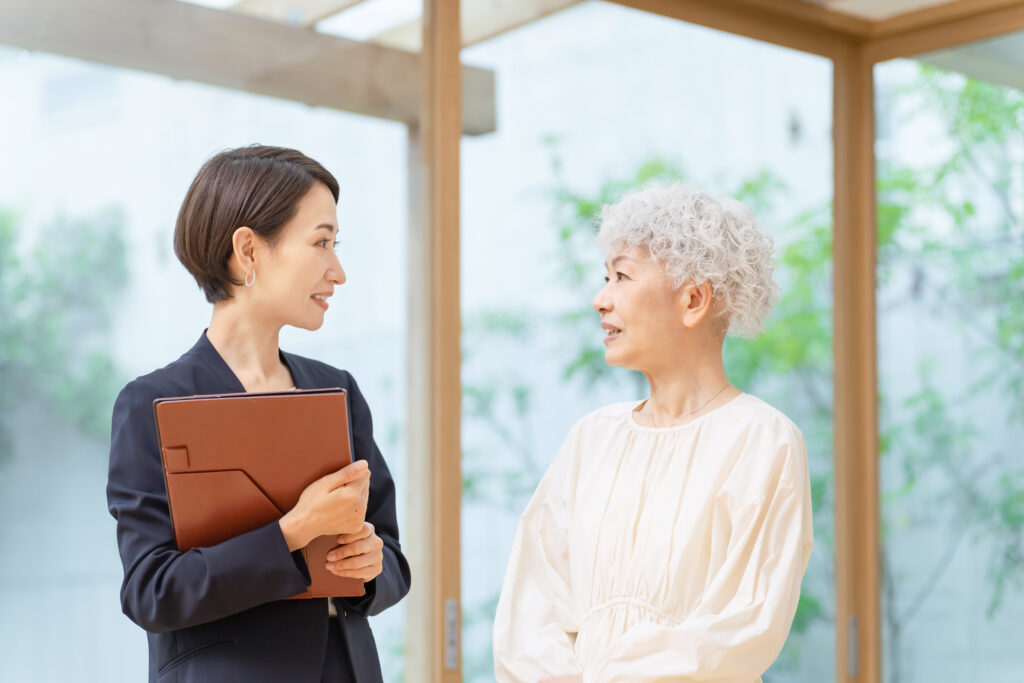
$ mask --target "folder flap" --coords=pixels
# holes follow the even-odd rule
[[[162,448],[165,470],[168,473],[172,473],[185,472],[189,470],[189,464],[188,451],[187,447]]]
[[[189,515],[178,515],[175,519],[175,532],[180,551],[198,547],[208,547],[270,523],[284,514],[277,508],[245,472],[238,470],[206,472],[168,473],[167,482],[171,510],[189,508],[193,513]]]

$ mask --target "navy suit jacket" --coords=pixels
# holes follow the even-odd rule
[[[306,589],[310,578],[300,552],[290,554],[277,521],[211,547],[178,552],[168,506],[155,426],[153,400],[157,398],[245,391],[242,385],[203,333],[197,344],[174,363],[128,383],[114,404],[107,497],[109,510],[117,522],[117,539],[124,570],[121,598],[123,613],[149,633],[149,683],[247,682],[320,682],[330,619],[325,599],[284,600]],[[367,517],[383,542],[383,572],[367,584],[365,597],[335,599],[347,657],[358,683],[382,683],[380,663],[367,618],[397,603],[409,590],[410,572],[399,543],[393,479],[373,438],[370,410],[352,375],[326,364],[281,352],[298,389],[341,387],[349,392],[355,458],[368,460],[371,476]]]

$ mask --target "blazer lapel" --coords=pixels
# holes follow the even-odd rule
[[[213,373],[209,380],[212,386],[206,387],[206,381],[202,382],[204,393],[244,393],[245,389],[241,382],[209,341],[204,330],[200,338],[192,350],[193,354]]]

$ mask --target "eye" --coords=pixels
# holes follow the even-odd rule
[[[624,278],[626,278],[625,274],[621,272],[616,272],[616,281],[620,281]]]

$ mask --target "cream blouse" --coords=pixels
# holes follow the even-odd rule
[[[744,394],[691,422],[676,427],[656,428],[639,425],[632,416],[638,402],[611,404],[584,417],[573,427],[521,517],[496,614],[493,643],[497,682],[536,683],[545,678],[582,672],[585,683],[689,681],[755,683],[775,659],[785,642],[797,605],[802,577],[812,548],[811,500],[804,442],[799,429],[780,412],[754,396]]]

